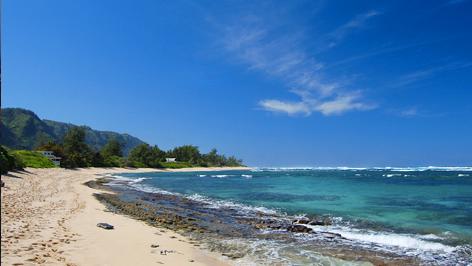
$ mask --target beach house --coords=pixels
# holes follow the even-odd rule
[[[176,162],[176,158],[166,158],[166,162]]]
[[[37,151],[46,157],[53,162],[56,166],[60,166],[61,157],[59,157],[55,156],[53,152],[51,151]]]

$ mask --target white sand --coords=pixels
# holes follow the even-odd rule
[[[92,168],[73,170],[59,169],[37,169],[27,168],[25,172],[15,173],[1,177],[6,186],[1,189],[1,265],[34,265],[38,264],[73,265],[227,265],[232,263],[218,254],[203,250],[193,244],[189,239],[169,230],[152,227],[131,218],[105,211],[105,207],[92,196],[97,191],[82,184],[96,178],[98,174],[110,173],[159,171],[154,169]],[[201,171],[235,169],[235,168],[193,168],[168,171]],[[105,222],[115,226],[115,230],[104,230],[95,225],[100,222]],[[161,256],[160,250],[169,250],[174,252]],[[151,244],[160,245],[152,249]]]

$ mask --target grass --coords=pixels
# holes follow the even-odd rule
[[[188,168],[193,167],[195,166],[191,164],[186,162],[161,162],[162,167],[165,168],[175,169],[184,168]]]
[[[10,152],[23,162],[23,163],[25,167],[40,168],[52,168],[56,167],[52,161],[51,161],[46,157],[39,153],[34,151],[20,150],[14,150]]]

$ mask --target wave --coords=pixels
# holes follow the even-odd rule
[[[146,177],[130,178],[122,176],[116,175],[107,174],[106,177],[110,177],[113,178],[114,181],[132,183],[132,184],[137,183],[139,183],[145,180],[151,179],[148,177]]]
[[[387,177],[402,176],[401,174],[384,174],[381,176]]]
[[[386,247],[394,247],[418,250],[421,251],[440,251],[449,253],[455,250],[455,247],[450,246],[427,240],[439,240],[443,238],[430,234],[423,237],[420,235],[401,234],[384,232],[379,232],[368,230],[363,230],[350,227],[338,226],[326,226],[322,227],[318,226],[308,226],[315,231],[322,232],[326,231],[339,234],[346,239],[376,244]]]
[[[137,178],[130,178],[122,176],[108,174],[110,175],[106,175],[106,177],[111,177],[112,181],[108,183],[108,185],[113,186],[120,186],[125,185],[130,188],[140,191],[148,193],[157,193],[175,195],[176,193],[171,192],[154,187],[149,185],[141,184],[142,181],[147,180],[152,178],[141,177]]]
[[[188,195],[184,195],[180,193],[167,191],[156,187],[144,184],[139,183],[145,180],[150,178],[129,178],[121,176],[107,175],[108,177],[112,177],[113,181],[107,184],[112,186],[117,185],[122,185],[124,184],[129,187],[136,190],[148,193],[155,193],[178,196],[206,204],[210,208],[230,208],[235,210],[243,214],[260,213],[269,215],[273,215],[279,213],[275,210],[259,206],[252,206],[234,202],[227,200],[220,200],[212,199],[208,197],[198,194]],[[232,176],[230,175],[223,175],[226,176]]]
[[[428,166],[424,167],[256,167],[250,170],[255,172],[268,171],[278,172],[281,171],[293,171],[314,170],[327,171],[331,170],[352,171],[383,171],[381,170],[390,171],[408,172],[421,171],[451,171],[468,172],[472,172],[472,166],[462,166],[458,167],[454,166]]]
[[[429,259],[436,254],[441,254],[448,258],[453,252],[457,253],[462,246],[450,246],[442,243],[445,239],[440,236],[432,234],[423,235],[419,234],[407,234],[384,231],[375,231],[371,229],[360,228],[356,228],[356,224],[349,221],[345,221],[340,217],[332,217],[333,225],[327,226],[322,226],[304,225],[311,228],[320,234],[310,234],[294,235],[297,237],[310,239],[322,236],[322,232],[336,233],[341,235],[343,243],[350,245],[404,254],[415,255],[419,256],[423,259]],[[247,217],[256,217],[261,215],[276,216],[285,220],[293,220],[293,218],[301,218],[305,215],[289,216],[277,210],[260,206],[252,206],[227,200],[220,200],[197,194],[187,195],[171,192],[141,183],[148,178],[129,178],[121,176],[116,176],[108,175],[114,179],[109,185],[125,185],[133,189],[149,193],[169,194],[185,198],[205,204],[205,208],[222,209],[229,209]]]
[[[233,176],[234,175],[219,174],[217,175],[211,175],[211,177],[218,178],[224,178]]]
[[[264,207],[258,206],[252,206],[234,202],[227,200],[220,200],[212,199],[208,197],[198,194],[194,194],[189,196],[184,196],[188,199],[207,204],[209,208],[216,208],[214,209],[223,208],[230,208],[244,214],[257,213],[261,213],[271,215],[279,213],[275,210]]]
[[[221,178],[232,177],[236,175],[217,174],[219,175],[210,175],[210,177],[215,178]],[[241,177],[248,178],[248,179],[253,177],[252,175],[244,174],[242,174]],[[209,175],[203,174],[199,174],[198,177],[206,177]]]

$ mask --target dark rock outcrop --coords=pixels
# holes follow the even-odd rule
[[[295,225],[290,225],[287,229],[287,231],[298,233],[309,233],[313,231],[314,230],[310,228],[303,225],[297,224],[293,224]]]

